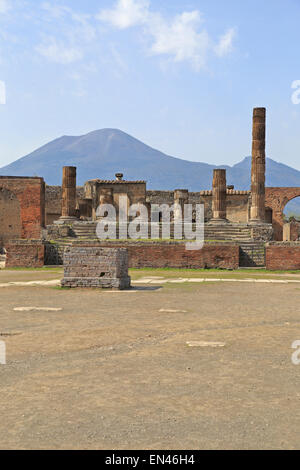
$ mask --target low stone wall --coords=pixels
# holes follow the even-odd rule
[[[85,246],[108,248],[126,248],[128,252],[130,268],[163,268],[168,267],[172,268],[197,269],[210,269],[214,268],[227,269],[238,269],[239,265],[239,248],[238,244],[230,243],[221,243],[205,244],[201,250],[186,250],[184,242],[158,242],[154,241],[150,242],[128,242],[124,241],[120,242],[93,242],[73,241],[72,246],[84,247]],[[60,244],[51,244],[52,255],[56,245],[59,251],[61,249]],[[47,245],[45,250],[49,250],[49,245]]]
[[[112,288],[123,290],[124,289],[130,288],[130,278],[128,275],[128,254],[126,249],[122,249],[78,246],[66,248],[64,255],[64,278],[61,282],[62,287],[79,288],[77,287]]]
[[[271,270],[300,270],[300,242],[270,242],[266,248],[266,269]]]
[[[10,242],[6,247],[6,268],[19,267],[29,267],[38,268],[44,266],[44,260],[45,248],[44,243],[40,240],[16,240]]]

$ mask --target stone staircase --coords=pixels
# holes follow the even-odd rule
[[[205,240],[210,240],[243,241],[247,241],[251,240],[251,228],[247,226],[242,226],[236,225],[234,226],[229,224],[227,225],[213,225],[205,224]]]
[[[95,222],[84,222],[80,223],[74,223],[72,229],[75,236],[75,237],[80,238],[89,239],[93,239],[97,238],[96,231],[97,223]]]
[[[218,241],[232,241],[238,243],[240,247],[240,267],[265,267],[265,246],[264,242],[251,240],[251,227],[244,225],[213,225],[205,224],[205,240]],[[84,222],[82,223],[75,223],[73,226],[73,232],[76,238],[83,240],[92,240],[97,238],[96,232],[97,222]],[[171,230],[171,239],[172,237],[172,228]],[[150,229],[149,231],[149,238],[150,236]]]
[[[251,240],[251,228],[247,226],[239,225],[234,226],[232,225],[225,225],[215,226],[206,224],[205,226],[204,235],[206,240],[211,240],[242,241]],[[73,228],[74,235],[78,238],[93,239],[97,238],[96,233],[97,222],[84,222],[82,223],[74,223]],[[171,226],[171,239],[173,235],[172,225]],[[149,231],[149,237],[150,235],[150,229]],[[160,228],[162,225],[160,223]]]
[[[245,241],[240,243],[240,267],[265,267],[265,246],[264,242],[252,241]]]

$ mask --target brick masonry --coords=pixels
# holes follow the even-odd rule
[[[207,244],[200,250],[186,250],[185,243],[181,242],[100,242],[72,242],[72,246],[85,247],[120,248],[126,248],[128,252],[130,268],[143,268],[147,267],[154,268],[163,268],[168,267],[173,268],[196,269],[214,268],[229,269],[238,269],[239,265],[239,248],[238,244],[232,243],[221,243]],[[55,264],[62,259],[62,250],[68,250],[69,246],[65,246],[59,243],[48,243],[46,246],[46,254],[47,264]]]
[[[76,288],[81,287],[112,288],[121,290],[130,288],[131,281],[128,275],[128,253],[126,249],[76,246],[78,247],[69,247],[65,249],[64,256],[64,278],[61,282],[62,287]]]
[[[270,242],[266,248],[266,269],[271,270],[300,270],[300,243],[294,242],[295,243],[289,242],[286,243],[282,242]]]
[[[41,237],[41,229],[44,225],[45,220],[45,184],[43,178],[33,177],[18,177],[0,176],[0,190],[11,193],[18,200],[20,213],[19,217],[20,221],[18,230],[14,234],[13,238],[36,239]],[[14,223],[14,214],[8,213],[5,217],[5,221],[9,226]],[[6,245],[8,237],[4,237],[4,244]],[[3,227],[0,226],[0,239]]]
[[[17,240],[9,243],[6,247],[6,268],[19,267],[29,267],[38,268],[44,266],[44,262],[45,248],[44,243],[40,240]]]

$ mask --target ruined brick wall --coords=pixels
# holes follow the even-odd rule
[[[271,270],[300,270],[300,243],[294,242],[282,242],[280,243],[272,242],[267,245],[266,250],[266,269]]]
[[[112,192],[113,203],[118,214],[120,197],[127,196],[128,206],[139,203],[146,204],[146,181],[137,181],[115,180],[110,181],[102,180],[92,180],[86,182],[84,186],[84,198],[88,199],[92,199],[92,216],[95,221],[96,219],[96,212],[99,205],[101,195],[103,190],[111,190]]]
[[[167,267],[174,268],[197,269],[213,268],[230,269],[237,269],[239,266],[239,245],[232,243],[219,243],[205,244],[202,250],[189,251],[185,249],[185,243],[181,242],[160,242],[156,241],[142,242],[129,242],[131,241],[113,242],[108,241],[96,243],[92,242],[74,241],[71,245],[80,247],[87,246],[99,246],[105,248],[125,248],[128,250],[129,262],[129,267],[134,268],[142,268],[146,267],[159,268],[163,268]],[[56,260],[62,261],[62,252],[65,247],[57,242],[46,245],[46,258],[49,264],[56,264]]]
[[[17,237],[26,239],[35,238],[40,238],[41,234],[41,229],[44,225],[45,221],[45,186],[43,178],[33,177],[18,177],[0,176],[0,190],[2,193],[2,208],[5,212],[5,220],[4,225],[0,225],[0,240],[3,236],[6,245],[8,239],[7,227],[13,226],[13,238]],[[7,198],[7,205],[5,210],[5,198]],[[11,210],[11,204],[14,204],[14,210]],[[18,223],[15,216],[18,212]]]
[[[6,267],[10,268],[15,267],[29,267],[38,268],[44,266],[44,262],[45,248],[43,242],[40,240],[15,240],[6,245]]]
[[[130,278],[128,275],[128,253],[126,249],[108,248],[95,247],[73,246],[66,249],[64,255],[64,278],[61,282],[61,286],[70,288],[83,287],[94,287],[107,288],[126,289],[130,287]]]
[[[21,223],[21,211],[20,204],[16,196],[10,191],[4,188],[0,188],[0,248],[6,245],[8,241],[13,239],[20,238],[22,228]]]
[[[246,191],[227,190],[227,216],[228,220],[234,223],[247,223],[249,218],[250,198],[250,192]],[[189,204],[204,204],[205,217],[205,221],[209,221],[212,217],[212,191],[201,191],[199,192],[189,192]],[[174,205],[174,191],[157,191],[153,190],[146,193],[148,202],[154,204],[163,204]]]

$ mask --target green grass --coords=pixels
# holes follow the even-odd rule
[[[220,279],[224,278],[229,279],[268,279],[272,278],[284,280],[293,279],[293,274],[300,274],[300,271],[268,271],[264,269],[250,269],[234,270],[208,269],[183,269],[161,268],[157,269],[147,268],[142,268],[140,269],[130,269],[130,275],[133,281],[136,280],[147,277],[159,277],[171,279],[182,278],[215,278]]]

